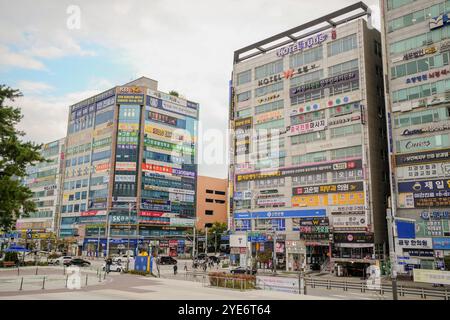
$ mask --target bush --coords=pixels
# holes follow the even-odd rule
[[[17,252],[6,252],[5,255],[4,261],[6,261],[15,262],[19,260],[18,257],[18,256]]]
[[[149,275],[149,272],[139,271],[134,270],[130,270],[128,271],[124,271],[124,273],[126,273],[138,275],[144,276]]]
[[[215,286],[229,288],[239,289],[243,288],[248,289],[254,289],[256,286],[256,276],[252,275],[242,274],[231,274],[223,272],[211,272],[207,275],[209,276],[209,281],[211,286]]]

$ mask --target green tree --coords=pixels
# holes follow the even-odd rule
[[[220,238],[220,236],[226,232],[227,228],[227,224],[222,222],[214,222],[212,226],[207,230],[208,232],[208,247],[212,247],[216,248],[217,245],[217,251],[219,250]]]
[[[170,95],[174,96],[179,97],[179,93],[177,91],[173,90],[172,89],[169,93],[169,95]]]
[[[12,101],[22,96],[21,92],[4,85],[0,85],[0,231],[9,231],[14,224],[19,215],[29,216],[29,213],[36,211],[36,207],[34,202],[30,200],[32,193],[29,188],[21,184],[20,179],[26,176],[26,166],[38,162],[44,161],[39,152],[41,146],[31,142],[24,142],[20,139],[26,134],[15,127],[23,117],[19,108],[5,105],[6,101]]]

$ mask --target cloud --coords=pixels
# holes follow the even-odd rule
[[[0,45],[0,68],[5,69],[13,68],[13,67],[17,68],[37,70],[45,70],[45,67],[43,63],[25,54],[13,52],[10,51],[7,47]]]
[[[111,1],[101,0],[97,1],[77,0],[81,15],[81,29],[69,30],[66,25],[67,15],[66,8],[74,2],[67,0],[38,2],[30,0],[16,0],[21,6],[21,15],[0,14],[0,38],[5,43],[14,43],[32,59],[43,66],[38,60],[71,56],[87,56],[96,54],[85,47],[90,44],[104,48],[109,57],[99,55],[98,59],[110,59],[109,63],[124,65],[134,77],[145,76],[158,80],[160,90],[167,91],[174,89],[189,99],[200,103],[202,123],[205,129],[218,129],[226,131],[228,124],[228,84],[233,66],[233,51],[354,3],[352,0],[318,0],[311,2],[292,0],[269,1],[265,0],[230,0],[225,2],[205,0],[188,1],[176,0],[167,1],[157,0]],[[110,83],[102,74],[90,75],[84,81],[89,87],[102,89]],[[227,173],[227,166],[203,166],[199,168],[202,174],[225,177]],[[378,0],[367,0],[366,4],[373,10],[373,16],[377,15]],[[7,6],[0,2],[0,12],[7,12]],[[65,106],[69,106],[69,101],[59,101]],[[40,100],[45,106],[48,101]],[[129,82],[128,78],[121,83]],[[37,129],[35,134],[40,135]]]
[[[42,93],[53,90],[55,88],[54,87],[46,83],[42,82],[36,82],[32,81],[22,80],[17,83],[17,88],[21,90],[21,92],[25,94],[26,95],[30,93],[33,94],[37,94]]]

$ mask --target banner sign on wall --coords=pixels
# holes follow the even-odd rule
[[[346,183],[326,185],[309,186],[301,187],[293,187],[293,195],[319,194],[335,193],[340,192],[344,192],[363,191],[363,182],[354,182],[350,183]]]
[[[311,209],[312,210],[284,210],[274,211],[252,212],[236,212],[234,216],[235,219],[248,219],[281,218],[290,218],[313,217],[322,217],[326,216],[326,209],[319,209],[315,210]]]
[[[436,162],[445,161],[450,159],[450,149],[444,149],[442,150],[430,151],[411,154],[396,155],[396,165],[398,166],[416,164],[422,164],[425,162]]]
[[[402,182],[398,183],[398,187],[399,195],[398,200],[400,208],[411,208],[418,207],[416,208],[433,207],[443,207],[450,206],[450,179],[446,179],[442,180],[435,180],[411,182]]]
[[[374,235],[372,234],[360,233],[335,233],[333,234],[334,238],[334,242],[337,243],[373,243],[374,241]]]
[[[337,76],[331,77],[310,83],[298,86],[290,89],[290,98],[303,94],[312,90],[321,89],[333,86],[337,84],[355,80],[359,79],[359,71],[351,71],[353,72],[348,72]]]
[[[405,239],[400,239],[396,238],[396,242],[398,246],[402,248],[419,249],[432,249],[432,238],[425,238]]]
[[[364,205],[365,201],[364,192],[349,192],[345,193],[319,194],[314,195],[310,195],[292,196],[291,202],[293,207],[314,207],[334,205]]]
[[[144,95],[140,94],[136,95],[137,94],[117,94],[116,99],[116,103],[119,104],[134,104],[143,105],[144,103]]]
[[[326,162],[321,164],[315,165],[293,167],[280,169],[281,170],[273,171],[259,172],[243,174],[236,175],[237,182],[244,181],[259,180],[274,177],[283,177],[300,176],[314,174],[319,173],[332,172],[341,170],[360,169],[362,168],[362,159],[357,159],[355,160],[342,161]]]
[[[322,120],[317,120],[309,122],[296,125],[292,125],[290,128],[290,133],[293,134],[303,134],[318,131],[324,130],[327,126],[327,119],[320,119]]]
[[[439,180],[416,181],[408,182],[404,182],[398,183],[398,192],[412,192],[416,193],[421,192],[446,192],[450,192],[450,179],[437,179]],[[430,194],[429,196],[431,197],[435,196]],[[446,196],[450,196],[447,193]]]
[[[419,178],[450,177],[450,161],[445,163],[432,163],[417,165],[412,165],[400,167],[396,167],[397,175],[398,179],[405,179],[409,180]]]

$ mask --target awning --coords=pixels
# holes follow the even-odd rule
[[[29,252],[31,251],[25,248],[26,247],[16,246],[12,246],[4,250],[4,252]]]

